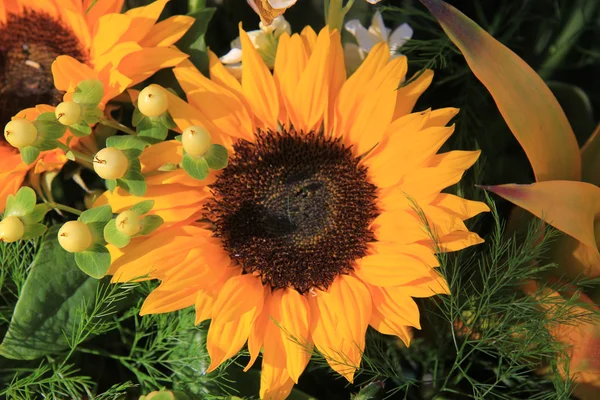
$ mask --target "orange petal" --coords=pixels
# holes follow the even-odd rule
[[[90,28],[90,32],[96,32],[98,22],[101,17],[108,14],[115,13],[119,13],[123,7],[124,0],[106,0],[102,1],[92,0],[84,0],[83,3],[82,9],[85,10],[85,16],[87,23]]]
[[[529,185],[522,185],[512,184],[493,186],[484,186],[483,188],[493,192],[530,212],[560,230],[570,235],[598,253],[594,231],[594,220],[600,212],[600,188],[589,183],[569,181],[550,181],[536,183]]]
[[[312,336],[315,344],[320,353],[326,358],[331,368],[345,377],[348,381],[353,382],[354,374],[360,364],[365,344],[365,336],[368,323],[371,317],[372,303],[369,291],[361,281],[351,276],[345,275],[339,275],[331,285],[328,291],[315,290],[316,296],[310,297],[311,305],[311,312],[314,322]],[[347,310],[352,310],[351,314]]]
[[[87,79],[97,79],[98,77],[97,73],[88,66],[80,62],[69,56],[61,55],[56,58],[51,67],[55,86],[59,90],[64,91],[68,91],[76,86],[81,81]]]
[[[96,59],[114,47],[119,42],[121,38],[130,28],[131,22],[131,18],[127,15],[116,13],[105,15],[99,18],[93,34],[91,53],[92,59]]]
[[[456,231],[438,238],[436,241],[430,240],[422,241],[423,244],[429,246],[433,251],[449,252],[461,250],[471,246],[483,243],[485,241],[474,232],[464,231]]]
[[[420,0],[436,18],[450,38],[461,51],[474,74],[489,90],[506,122],[526,153],[532,165],[537,181],[554,180],[579,180],[581,176],[581,164],[578,145],[572,129],[562,109],[553,94],[538,74],[513,52],[482,29],[478,25],[455,8],[439,0]]]
[[[146,48],[128,55],[119,63],[118,70],[123,74],[132,80],[130,85],[134,85],[146,79],[159,70],[164,68],[173,67],[189,57],[188,55],[174,48],[157,47]]]
[[[131,20],[131,27],[123,36],[121,40],[124,41],[128,41],[139,42],[151,32],[152,28],[161,14],[165,6],[170,0],[156,0],[145,6],[142,6],[130,9],[125,13]]]
[[[420,321],[420,316],[418,306],[412,298],[404,288],[394,287],[388,287],[384,288],[371,285],[368,286],[373,302],[373,306],[379,313],[383,315],[386,320],[390,320],[394,325],[411,326],[421,330]]]
[[[470,218],[483,212],[489,212],[490,210],[488,206],[484,203],[465,199],[455,195],[444,193],[440,193],[431,204],[431,205],[456,215],[465,220]]]
[[[242,83],[243,93],[254,113],[262,124],[273,130],[277,130],[277,119],[279,112],[279,100],[277,90],[271,73],[254,47],[247,34],[242,28],[240,23],[239,29],[242,48],[242,63],[244,67],[242,70]]]
[[[286,361],[286,368],[293,381],[297,383],[300,376],[304,370],[312,354],[312,345],[309,334],[309,308],[307,298],[293,289],[281,289],[275,291],[272,296],[270,304],[270,317],[274,320],[267,323],[271,324],[275,324],[280,330],[285,351]]]
[[[146,37],[138,43],[143,47],[167,47],[177,42],[185,34],[195,21],[193,17],[181,15],[175,15],[164,20],[154,25]]]
[[[213,308],[213,318],[210,325],[207,337],[207,349],[211,359],[207,372],[214,370],[224,361],[237,354],[249,337],[252,326],[261,312],[264,304],[264,289],[259,277],[249,274],[234,276],[226,282],[221,289]]]
[[[458,114],[459,110],[458,108],[449,107],[447,108],[438,109],[431,111],[430,117],[425,126],[425,127],[440,126],[446,126],[449,122],[453,118]]]
[[[343,48],[341,42],[341,36],[339,31],[335,30],[331,32],[330,45],[330,58],[329,62],[330,66],[329,75],[327,79],[329,83],[329,92],[327,110],[324,122],[324,132],[330,134],[333,128],[335,117],[335,110],[336,100],[343,85],[346,80],[346,72]]]
[[[430,85],[433,79],[433,71],[428,69],[422,72],[417,72],[417,77],[411,82],[409,82],[406,86],[398,88],[396,106],[394,113],[394,120],[410,113],[411,113],[418,99],[422,94]]]
[[[171,312],[191,306],[195,303],[197,289],[193,288],[188,288],[178,291],[161,291],[160,286],[149,294],[144,302],[140,310],[140,315],[155,314]]]
[[[264,304],[263,309],[253,325],[248,340],[248,350],[250,355],[250,359],[244,370],[245,373],[250,369],[255,362],[259,354],[264,342],[265,335],[267,324],[271,323],[269,316],[269,307],[271,295],[271,289],[265,285],[264,290]]]

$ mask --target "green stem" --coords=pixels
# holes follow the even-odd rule
[[[58,147],[66,153],[70,152],[71,153],[72,153],[75,158],[76,159],[86,164],[89,168],[93,168],[93,158],[90,156],[77,151],[72,149],[66,145],[62,143],[59,142]]]
[[[82,211],[59,203],[53,202],[46,202],[45,204],[50,207],[56,209],[57,209],[71,213],[71,214],[80,215],[82,214]]]
[[[137,135],[137,132],[134,130],[114,120],[108,119],[102,119],[101,121],[100,119],[100,124],[110,127],[125,133],[132,135]]]
[[[330,30],[336,29],[341,32],[341,30],[346,13],[348,12],[354,1],[355,0],[349,0],[345,7],[343,4],[343,0],[329,0],[328,8],[326,3],[326,22]]]

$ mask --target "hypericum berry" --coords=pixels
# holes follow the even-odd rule
[[[88,226],[84,223],[80,221],[68,221],[60,229],[58,233],[58,240],[60,245],[67,251],[73,253],[84,251],[90,247],[93,241],[91,232]]]
[[[77,123],[80,119],[82,113],[82,109],[80,105],[76,103],[67,101],[68,102],[63,102],[57,105],[55,111],[55,115],[57,119],[61,124],[69,126]]]
[[[8,143],[17,148],[23,148],[32,145],[36,140],[38,136],[38,132],[37,129],[33,123],[25,119],[16,119],[7,123],[4,130],[4,136]]]
[[[17,241],[23,237],[25,229],[24,225],[19,218],[14,216],[9,216],[11,217],[7,217],[0,222],[0,241],[8,242],[8,243]]]
[[[168,100],[167,95],[164,89],[157,85],[152,84],[143,89],[139,94],[138,99],[138,107],[140,112],[144,115],[151,117],[159,116],[167,110],[168,106]]]
[[[129,161],[122,151],[113,147],[108,147],[99,151],[95,156],[93,162],[93,166],[96,173],[103,179],[118,179],[124,176],[129,167]]]
[[[141,220],[139,214],[134,211],[129,210],[121,213],[117,216],[116,221],[116,225],[118,230],[122,233],[126,235],[131,236],[136,234],[140,231],[141,227]]]
[[[182,142],[184,150],[190,155],[195,157],[204,155],[210,148],[212,143],[212,139],[210,133],[204,128],[200,126],[191,126],[183,131],[182,138]]]

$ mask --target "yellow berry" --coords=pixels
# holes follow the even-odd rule
[[[141,220],[139,214],[134,211],[129,210],[121,213],[117,216],[116,221],[116,225],[118,230],[122,233],[126,235],[131,236],[136,234],[140,231],[141,225]]]
[[[90,247],[92,243],[92,235],[88,226],[84,223],[80,221],[68,221],[60,229],[58,233],[58,240],[60,245],[67,251],[73,253],[84,251]]]
[[[12,216],[6,218],[0,222],[0,241],[9,242],[14,242],[22,238],[24,234],[25,229],[24,225],[18,217]]]
[[[80,119],[82,112],[81,106],[79,104],[72,102],[63,102],[58,104],[55,110],[55,115],[57,119],[61,124],[69,126],[77,123]]]
[[[17,148],[23,148],[32,145],[37,140],[38,134],[37,129],[33,123],[25,119],[16,119],[7,123],[4,130],[4,136],[8,143]]]
[[[103,179],[118,179],[124,176],[129,166],[129,161],[123,152],[116,148],[108,147],[99,151],[95,156],[93,162],[93,166],[96,173]]]
[[[167,95],[164,89],[157,85],[152,84],[143,89],[138,96],[138,107],[140,112],[144,115],[151,117],[159,116],[167,110],[168,106],[168,100]]]
[[[183,131],[182,138],[182,142],[184,150],[190,155],[195,157],[204,155],[209,149],[211,147],[212,141],[210,133],[204,128],[199,126],[191,126]]]

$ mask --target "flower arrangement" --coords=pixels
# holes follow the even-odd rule
[[[22,0],[0,0],[0,121],[4,127],[0,147],[0,293],[2,300],[1,395],[7,398],[200,399],[568,398],[593,399],[600,388],[598,297],[600,185],[597,172],[598,131],[591,111],[598,107],[590,86],[579,88],[559,72],[571,55],[585,65],[598,61],[593,49],[583,51],[592,22],[578,16],[600,14],[595,4],[557,2],[567,21],[531,3],[519,8],[477,5],[463,12],[441,0],[428,0],[397,6],[376,1],[287,1],[209,2],[53,0],[45,3]],[[535,36],[535,63],[513,45],[519,34]],[[519,28],[527,20],[531,30]]]

